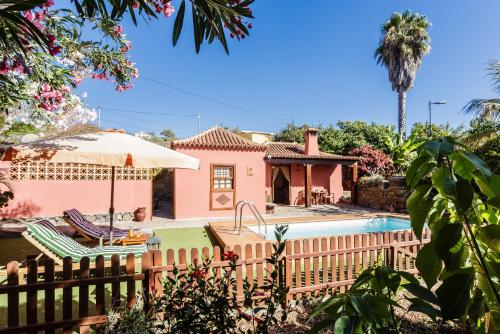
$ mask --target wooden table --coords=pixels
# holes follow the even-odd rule
[[[119,240],[119,244],[123,246],[134,245],[140,245],[144,244],[149,237],[149,235],[146,235],[144,234],[139,237],[136,236],[132,237],[128,236]]]

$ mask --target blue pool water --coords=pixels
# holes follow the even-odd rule
[[[390,231],[411,229],[410,221],[403,219],[391,217],[379,217],[377,218],[370,218],[328,221],[314,222],[294,223],[288,224],[289,228],[285,238],[288,239],[293,239],[317,237],[343,235]],[[275,240],[274,231],[277,225],[271,224],[267,224],[266,240]],[[246,226],[254,232],[259,233],[258,225]],[[264,227],[261,225],[260,232],[264,235]]]

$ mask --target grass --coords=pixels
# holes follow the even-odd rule
[[[185,248],[188,253],[191,248],[197,248],[201,251],[202,247],[207,247],[210,249],[217,244],[216,240],[208,229],[203,227],[195,228],[165,229],[155,230],[155,234],[162,240],[161,247],[162,251],[166,251],[168,249],[174,249],[176,254],[180,248]]]

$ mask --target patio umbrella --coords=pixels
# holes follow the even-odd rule
[[[7,149],[6,160],[27,161],[41,161],[65,163],[93,164],[111,166],[111,198],[109,211],[110,215],[110,245],[112,241],[114,203],[115,167],[156,168],[176,168],[199,169],[199,160],[192,157],[127,134],[122,131],[104,131],[96,133],[79,135],[47,140],[43,140],[12,146]]]

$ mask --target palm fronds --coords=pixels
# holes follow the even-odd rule
[[[500,98],[493,98],[489,99],[474,99],[468,102],[462,109],[464,113],[473,114],[477,116],[484,117],[491,120],[496,121],[500,121]],[[500,61],[496,60],[493,60],[489,62],[487,69],[488,75],[491,79],[494,91],[500,94]]]

